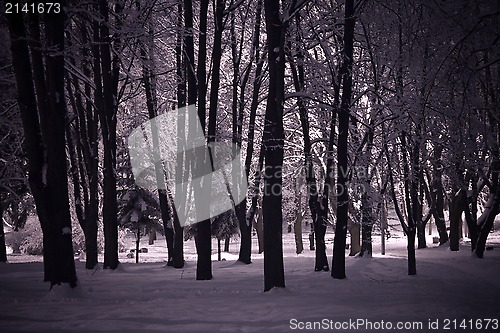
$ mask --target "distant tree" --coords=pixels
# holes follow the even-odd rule
[[[211,230],[212,236],[217,239],[218,247],[218,261],[221,261],[221,242],[231,237],[237,233],[237,221],[236,216],[234,211],[230,210],[218,215],[219,216],[214,217],[211,226]]]

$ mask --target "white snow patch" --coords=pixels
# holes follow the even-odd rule
[[[256,253],[258,248],[256,236],[252,245],[252,264],[246,265],[236,262],[240,240],[231,240],[230,253],[222,253],[226,261],[216,261],[217,241],[212,242],[213,279],[209,281],[196,281],[196,253],[193,239],[184,243],[185,265],[183,270],[165,266],[167,255],[164,239],[160,238],[151,246],[144,239],[139,247],[147,247],[149,252],[140,254],[140,264],[136,264],[123,253],[119,254],[120,264],[117,270],[86,270],[84,262],[76,261],[79,287],[72,289],[67,285],[56,286],[48,293],[48,285],[43,282],[43,266],[40,256],[8,255],[10,264],[0,266],[0,303],[2,307],[2,332],[93,332],[100,331],[152,333],[161,332],[290,332],[290,320],[294,318],[300,321],[320,321],[324,318],[339,321],[362,319],[374,321],[419,321],[427,324],[429,319],[465,319],[498,318],[500,287],[499,271],[500,263],[500,232],[491,233],[490,242],[496,248],[486,252],[483,260],[472,258],[467,243],[462,243],[459,252],[448,251],[446,247],[433,247],[431,238],[437,234],[428,236],[428,249],[416,250],[417,262],[417,276],[407,276],[406,239],[399,230],[395,232],[391,227],[391,236],[386,242],[386,255],[380,255],[380,239],[374,230],[373,243],[373,258],[350,258],[346,249],[346,280],[333,279],[329,272],[314,272],[314,251],[308,251],[308,231],[304,230],[303,239],[306,250],[300,255],[295,254],[294,235],[285,233],[283,237],[286,288],[273,288],[270,292],[263,293],[263,255]],[[328,260],[331,265],[333,231],[329,227],[326,239]],[[133,236],[129,237],[127,246],[133,247]],[[482,306],[476,306],[479,299]]]

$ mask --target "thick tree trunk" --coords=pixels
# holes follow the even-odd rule
[[[494,221],[496,216],[499,212],[500,206],[500,187],[497,183],[493,193],[490,197],[486,205],[485,204],[485,209],[481,215],[478,220],[478,236],[475,250],[474,252],[478,258],[483,258],[487,239],[490,232],[493,226]]]
[[[109,14],[108,3],[103,0],[99,0],[99,11],[103,21],[99,23],[100,47],[100,56],[102,73],[102,106],[99,115],[101,127],[104,151],[103,180],[103,207],[104,243],[104,268],[116,269],[119,263],[118,258],[118,229],[117,216],[118,212],[117,201],[116,178],[116,153],[117,145],[116,141],[117,109],[117,95],[118,79],[114,59],[112,64],[111,53],[112,44],[109,28]],[[116,45],[118,41],[114,36],[113,39]],[[119,9],[117,5],[117,13],[119,16]]]
[[[326,254],[326,246],[325,239],[327,220],[326,222],[327,214],[327,206],[323,206],[317,210],[317,214],[315,228],[315,244],[316,242],[315,251],[315,271],[329,271],[328,260]]]
[[[465,190],[461,189],[454,188],[452,197],[451,202],[449,214],[450,226],[450,234],[449,238],[450,242],[450,251],[459,251],[460,233],[460,229],[463,210],[466,203],[465,196]]]
[[[407,232],[407,241],[408,263],[408,275],[416,275],[416,263],[415,242],[415,229],[413,228],[409,228]]]
[[[263,212],[264,234],[264,292],[276,287],[285,287],[285,282],[283,258],[282,229],[283,218],[282,213],[282,174],[284,139],[283,116],[285,55],[284,50],[284,39],[287,26],[280,21],[280,0],[266,0],[264,4],[267,36],[268,40],[269,86],[267,101],[264,132],[265,160],[266,165],[264,179],[264,188],[262,208]]]
[[[47,136],[47,183],[52,219],[49,229],[53,243],[51,247],[54,257],[54,277],[51,281],[51,285],[67,282],[74,288],[77,281],[73,253],[70,209],[69,204],[66,157],[65,131],[66,119],[66,103],[64,89],[64,27],[65,23],[64,15],[45,15],[45,24],[48,47],[56,49],[60,53],[56,55],[49,55],[46,60],[49,107],[47,121],[51,129]],[[61,281],[53,281],[59,279]]]
[[[7,17],[10,32],[13,66],[17,84],[18,99],[25,136],[25,147],[28,157],[29,179],[31,189],[35,200],[44,238],[44,255],[45,281],[50,281],[51,289],[55,284],[68,283],[72,287],[76,286],[77,280],[74,262],[71,234],[71,222],[69,206],[65,144],[65,123],[66,109],[64,93],[64,59],[63,55],[64,43],[64,15],[52,15],[48,14],[45,18],[46,38],[47,48],[56,50],[58,54],[50,54],[46,60],[46,65],[48,100],[47,114],[37,114],[28,47],[22,18],[21,14],[12,14]],[[39,119],[44,117],[43,122],[51,124],[51,131],[47,133],[45,145],[47,161],[45,163]]]
[[[49,222],[48,199],[46,195],[46,180],[43,172],[46,161],[44,156],[45,152],[45,148],[42,141],[41,130],[37,108],[35,93],[31,78],[32,72],[30,62],[28,45],[26,42],[26,35],[22,16],[19,14],[7,15],[8,23],[10,34],[12,61],[16,81],[18,96],[18,100],[25,140],[25,152],[28,158],[28,179],[31,191],[35,201],[37,213],[39,218],[43,234],[43,246],[48,248],[48,230],[47,226]],[[44,259],[44,281],[50,281],[50,271],[48,251],[43,253]]]
[[[343,84],[341,106],[339,113],[339,130],[337,150],[338,157],[337,174],[337,217],[335,233],[331,275],[333,278],[342,279],[346,278],[345,269],[345,252],[349,201],[348,188],[348,170],[349,166],[348,157],[348,138],[350,109],[352,89],[352,77],[353,47],[355,20],[354,13],[354,0],[346,0],[345,9],[344,44],[342,72],[343,78]]]

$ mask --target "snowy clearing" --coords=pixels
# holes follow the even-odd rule
[[[263,292],[263,255],[253,254],[253,264],[246,265],[236,262],[239,245],[235,240],[231,245],[231,253],[222,253],[225,260],[218,262],[216,253],[213,257],[214,280],[208,281],[195,281],[196,259],[193,240],[185,243],[186,267],[179,270],[164,266],[165,251],[164,240],[160,239],[152,246],[142,243],[140,247],[148,247],[149,252],[140,256],[141,264],[136,264],[124,254],[120,254],[121,266],[117,271],[86,271],[83,262],[76,261],[80,286],[73,291],[66,287],[56,287],[49,293],[47,283],[42,283],[43,267],[39,257],[9,255],[10,264],[0,265],[0,317],[2,332],[280,332],[298,331],[302,328],[322,328],[327,331],[348,332],[390,331],[413,332],[494,332],[494,322],[490,322],[488,331],[459,327],[453,330],[453,325],[475,325],[476,320],[500,319],[500,237],[497,231],[488,242],[496,248],[487,252],[484,259],[473,258],[466,243],[458,253],[445,248],[432,247],[432,237],[428,235],[430,248],[417,251],[417,276],[407,276],[405,238],[397,234],[387,240],[387,255],[380,255],[379,237],[374,237],[374,258],[348,257],[346,261],[348,278],[344,280],[332,279],[329,272],[314,272],[314,251],[305,250],[304,254],[296,255],[293,234],[284,234],[286,289]],[[329,231],[327,238],[328,254],[331,255],[333,234]],[[439,330],[429,330],[429,321],[438,324]],[[412,329],[396,329],[399,324],[411,325]],[[307,234],[302,235],[308,249]],[[27,260],[33,260],[38,262],[20,263]]]

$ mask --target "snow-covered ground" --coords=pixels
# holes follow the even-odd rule
[[[429,248],[417,251],[417,276],[407,276],[406,239],[395,231],[387,241],[386,255],[380,255],[380,236],[374,236],[374,258],[346,257],[347,280],[332,279],[329,272],[314,272],[314,252],[308,250],[307,233],[303,237],[306,251],[296,256],[293,234],[284,234],[286,288],[263,293],[263,256],[255,253],[251,266],[236,262],[239,244],[236,240],[231,243],[230,253],[222,253],[226,260],[218,262],[214,244],[213,269],[214,279],[210,281],[195,281],[196,258],[193,241],[185,242],[186,265],[184,269],[165,267],[166,250],[162,239],[156,241],[155,245],[140,244],[150,250],[147,254],[141,254],[141,264],[136,264],[124,254],[120,254],[121,266],[116,272],[99,269],[93,271],[85,270],[83,262],[77,261],[77,270],[80,286],[74,290],[64,287],[56,287],[49,293],[48,284],[42,282],[43,267],[39,257],[9,255],[9,264],[0,264],[0,332],[183,332],[289,332],[314,327],[333,332],[377,332],[389,328],[396,332],[500,332],[500,232],[496,231],[488,242],[496,248],[486,252],[484,260],[472,257],[467,244],[463,244],[459,252],[452,252],[446,247],[434,247],[431,235],[428,240]],[[329,230],[327,237],[328,255],[331,263],[333,233]]]

